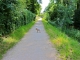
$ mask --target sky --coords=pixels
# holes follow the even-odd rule
[[[44,10],[48,5],[50,0],[42,0],[42,5],[41,3],[42,8],[41,12],[45,11]]]

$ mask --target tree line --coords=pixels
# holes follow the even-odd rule
[[[46,8],[44,12],[44,19],[47,20],[48,20],[48,22],[57,27],[62,31],[69,35],[70,36],[75,38],[79,40],[80,40],[80,30],[79,32],[80,28],[80,13],[79,15],[80,11],[80,0],[50,0],[50,2],[48,6]]]
[[[39,14],[41,9],[39,3],[38,4],[37,0],[0,0],[0,36],[3,36],[10,33],[15,30],[21,26],[25,25],[29,23],[34,20],[35,20],[36,14]]]

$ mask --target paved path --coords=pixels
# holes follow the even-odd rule
[[[56,50],[52,45],[49,40],[49,38],[44,29],[42,22],[39,20],[32,28],[31,30],[30,28],[30,30],[22,39],[19,43],[7,52],[4,56],[2,60],[61,60],[57,58],[57,51]],[[35,30],[36,27],[40,29],[41,33],[37,33],[36,28]]]

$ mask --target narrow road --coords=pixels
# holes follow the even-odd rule
[[[37,21],[36,23],[30,30],[21,40],[18,44],[15,45],[17,46],[15,46],[8,51],[4,56],[2,60],[60,60],[57,56],[58,54],[56,50],[52,45],[49,40],[49,38],[45,31],[42,23],[41,20]],[[37,33],[36,28],[36,26],[39,30],[40,28],[40,33]]]

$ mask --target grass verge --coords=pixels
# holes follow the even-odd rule
[[[80,60],[80,43],[76,40],[73,39],[69,37],[65,34],[62,32],[57,28],[53,26],[46,21],[44,19],[43,23],[46,31],[50,37],[51,42],[55,45],[56,49],[58,50],[60,54],[60,58],[63,60]]]
[[[25,32],[28,32],[30,28],[34,25],[35,22],[32,22],[28,24],[19,28],[10,34],[7,38],[5,37],[4,36],[2,40],[0,37],[0,60],[2,59],[3,55],[4,54],[12,47],[18,42],[19,42],[22,37],[27,33]]]

